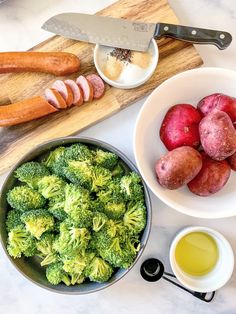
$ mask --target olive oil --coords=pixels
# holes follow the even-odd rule
[[[181,238],[176,247],[175,252],[175,258],[178,265],[184,272],[190,275],[197,276],[201,276],[205,275],[211,271],[212,271],[216,264],[218,259],[218,248],[216,243],[214,239],[208,234],[204,232],[193,232],[188,234]]]

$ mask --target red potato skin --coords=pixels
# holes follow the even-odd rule
[[[231,170],[229,165],[226,160],[218,161],[211,159],[205,152],[201,152],[203,164],[201,170],[193,180],[188,183],[188,187],[191,192],[199,196],[203,196],[203,197],[212,195],[219,191],[224,187],[228,180],[230,176]]]
[[[236,131],[229,117],[225,112],[215,109],[202,119],[199,125],[200,138],[203,149],[212,159],[217,160],[223,160],[232,155],[236,152]]]
[[[37,119],[44,116],[59,110],[50,104],[41,96],[37,96],[32,98],[23,100],[23,101],[4,106],[0,106],[0,126],[3,127],[15,125]]]
[[[234,154],[229,157],[227,158],[229,159],[227,159],[230,165],[232,170],[236,171],[236,151]]]
[[[216,94],[212,94],[205,97],[201,100],[200,101],[197,106],[204,116],[208,115],[212,110],[217,109],[223,111],[228,114],[236,129],[236,98],[224,94],[218,93],[214,93]]]
[[[202,166],[202,159],[201,155],[198,151],[191,147],[187,146],[182,146],[184,147],[179,147],[169,152],[158,160],[155,166],[156,175],[159,183],[162,187],[172,190],[178,189],[189,182],[197,175],[200,170]]]
[[[178,104],[171,107],[166,114],[162,123],[159,134],[162,142],[169,151],[182,146],[190,146],[196,148],[200,145],[199,128],[198,129],[199,123],[202,117],[200,113],[196,108],[189,104]]]

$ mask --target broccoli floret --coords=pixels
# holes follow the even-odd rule
[[[87,190],[78,186],[76,186],[72,184],[67,184],[65,188],[65,202],[64,209],[68,214],[72,213],[70,212],[77,209],[76,208],[84,209],[88,209],[90,200],[89,193]]]
[[[131,174],[122,177],[120,181],[120,184],[121,188],[125,195],[127,200],[132,200],[134,201],[143,200],[144,198],[143,186],[142,185],[140,176],[136,173],[134,172],[129,173]]]
[[[120,184],[120,182],[116,180],[114,182],[114,180],[108,184],[105,188],[105,189],[98,192],[97,194],[98,198],[101,202],[101,203],[106,204],[112,201],[112,202],[119,203],[124,201],[125,197],[125,195],[121,189]]]
[[[37,241],[36,245],[37,249],[39,252],[39,256],[43,259],[40,264],[42,266],[49,265],[47,264],[55,263],[57,260],[57,255],[53,245],[55,240],[55,235],[51,233],[44,233],[41,237],[39,241]]]
[[[114,168],[118,161],[118,157],[116,154],[106,151],[100,150],[102,149],[97,149],[95,152],[94,160],[96,164],[100,166],[108,169],[111,170]]]
[[[65,157],[68,162],[68,160],[81,161],[87,161],[92,159],[92,153],[89,148],[85,145],[80,143],[76,143],[78,144],[74,144],[66,148],[65,153]]]
[[[37,187],[38,181],[45,176],[49,175],[50,174],[48,169],[42,164],[38,162],[31,161],[23,164],[15,171],[15,177],[20,181],[28,184],[31,188],[36,189]]]
[[[104,210],[104,206],[101,201],[98,198],[94,200],[91,200],[89,209],[94,212],[103,212]]]
[[[52,151],[50,153],[47,157],[43,162],[53,173],[54,174],[60,177],[64,177],[64,170],[67,165],[65,154],[66,148],[62,146],[61,146],[59,147],[58,147]]]
[[[58,238],[55,242],[55,248],[57,252],[61,254],[65,254],[71,256],[81,253],[85,251],[88,245],[89,241],[91,237],[90,232],[85,228],[81,228],[75,227],[71,221],[69,220],[64,220],[60,225],[60,233]]]
[[[108,281],[111,276],[113,272],[113,267],[101,258],[97,257],[94,257],[90,264],[86,267],[85,274],[91,281],[99,282],[103,282]]]
[[[120,203],[110,202],[104,205],[104,213],[110,218],[116,220],[121,218],[124,214],[126,210],[126,206],[124,202]]]
[[[55,175],[50,175],[44,177],[38,181],[38,189],[39,193],[43,195],[43,197],[47,199],[61,195],[65,194],[64,193],[65,182],[60,178]]]
[[[65,175],[68,180],[74,184],[78,184],[85,188],[90,190],[91,189],[92,173],[92,167],[90,162],[86,161],[68,161],[68,165],[65,169]]]
[[[71,283],[69,276],[63,269],[63,264],[60,262],[55,262],[57,263],[50,264],[46,269],[46,276],[48,280],[51,284],[56,285],[60,283],[60,282],[64,282],[68,287]]]
[[[20,226],[13,228],[8,234],[8,239],[7,250],[11,257],[18,258],[23,254],[28,257],[33,256],[36,252],[36,248],[35,241],[28,231],[26,231],[24,227]]]
[[[104,168],[96,166],[95,165],[92,169],[91,185],[91,189],[93,192],[97,192],[102,188],[106,187],[112,179],[112,176],[110,171]]]
[[[138,234],[139,233],[145,228],[146,222],[146,209],[143,203],[142,202],[134,203],[132,203],[132,202],[128,204],[128,208],[123,217],[124,225],[128,227],[129,231],[134,234]]]
[[[65,203],[65,199],[62,195],[55,197],[50,199],[49,201],[48,208],[49,213],[50,213],[56,218],[61,221],[62,221],[68,218],[68,216],[66,212],[64,211]]]
[[[121,162],[118,161],[117,165],[115,167],[112,171],[112,174],[113,178],[117,178],[119,179],[126,174],[126,170]]]
[[[31,189],[30,187],[26,186],[17,186],[10,190],[7,194],[7,200],[11,207],[22,211],[27,211],[43,207],[45,204],[46,200],[37,192]]]
[[[8,232],[15,228],[19,226],[20,227],[24,226],[24,225],[21,220],[21,218],[22,212],[18,210],[11,210],[7,213],[6,224],[6,228]]]
[[[99,212],[95,212],[93,216],[93,225],[92,227],[93,231],[98,232],[104,225],[108,220],[107,216],[103,213]]]
[[[43,209],[36,209],[38,210],[34,210],[26,212],[21,216],[21,220],[25,223],[26,229],[28,231],[35,237],[39,239],[43,233],[47,231],[52,229],[54,225],[54,219],[53,217],[47,210]]]

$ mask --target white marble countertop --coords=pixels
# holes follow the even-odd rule
[[[66,313],[75,314],[111,314],[156,313],[166,314],[213,313],[236,314],[236,270],[228,284],[218,291],[213,302],[208,304],[202,302],[162,280],[157,283],[147,283],[139,276],[139,268],[142,261],[149,257],[158,257],[166,263],[168,270],[170,270],[168,262],[168,250],[171,240],[177,231],[184,226],[191,225],[200,225],[212,227],[221,232],[231,243],[236,253],[236,217],[217,220],[206,220],[185,216],[169,208],[155,197],[152,196],[153,210],[153,224],[150,238],[147,247],[138,264],[129,272],[127,276],[113,286],[98,293],[82,296],[67,296],[54,294],[38,287],[25,279],[10,263],[0,247],[0,313],[5,314],[46,314],[53,313],[62,314]],[[8,0],[0,5],[0,51],[25,50],[50,36],[50,34],[40,29],[43,22],[48,18],[58,13],[71,11],[87,13],[93,13],[114,2],[113,0],[42,0],[38,1],[26,0]],[[231,32],[234,38],[236,38],[236,2],[232,0],[200,0],[196,1],[184,0],[170,0],[171,5],[182,23],[201,27],[221,29]],[[121,150],[133,160],[132,142],[134,125],[138,113],[144,101],[142,100],[121,112],[81,133],[81,135],[91,136],[109,142]],[[220,51],[212,46],[197,46],[206,66],[223,67],[236,70],[236,39],[230,46],[226,51]],[[3,175],[0,179],[0,186],[4,179]]]

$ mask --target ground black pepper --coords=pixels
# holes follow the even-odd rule
[[[111,56],[116,58],[116,59],[121,61],[128,62],[130,63],[131,61],[132,55],[132,51],[127,49],[118,48],[114,48],[111,52],[110,54]]]

